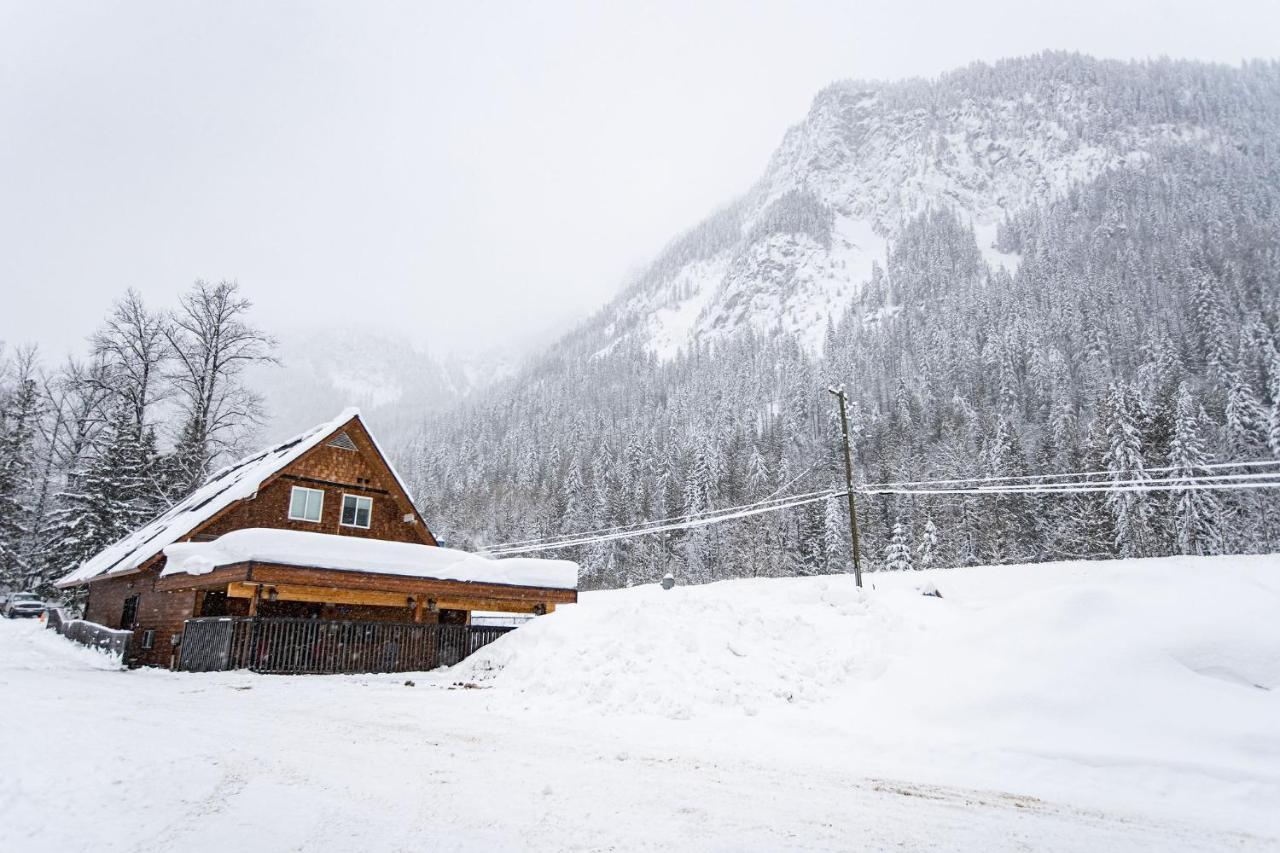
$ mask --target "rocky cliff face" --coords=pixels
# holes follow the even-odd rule
[[[852,297],[860,293],[907,221],[929,208],[950,207],[967,220],[988,263],[1014,270],[1018,258],[997,248],[998,225],[1025,208],[1056,198],[1112,169],[1142,169],[1155,151],[1183,145],[1208,149],[1236,144],[1254,134],[1266,116],[1242,116],[1218,97],[1229,85],[1230,70],[1200,66],[1191,76],[1175,74],[1177,66],[1111,63],[1048,53],[1040,57],[966,69],[931,82],[837,83],[818,94],[806,119],[788,131],[758,183],[745,196],[673,242],[629,290],[604,313],[606,348],[631,335],[664,361],[695,342],[713,344],[748,328],[763,334],[791,334],[816,353],[829,318],[838,317]],[[1227,100],[1239,101],[1239,87]]]

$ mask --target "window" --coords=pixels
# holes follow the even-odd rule
[[[371,498],[352,495],[343,495],[341,521],[342,525],[364,528],[370,528],[372,502]]]
[[[139,599],[139,595],[133,595],[124,599],[120,624],[121,629],[132,629],[136,627]]]
[[[154,643],[156,631],[153,629],[148,629],[143,632],[141,644],[141,648],[144,650],[150,650],[154,648]]]
[[[313,489],[302,487],[293,487],[289,508],[289,519],[313,522],[320,522],[324,495],[323,490]]]

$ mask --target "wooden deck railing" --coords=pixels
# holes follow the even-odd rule
[[[129,648],[133,635],[133,631],[111,629],[96,623],[66,617],[60,608],[54,607],[46,611],[46,627],[73,641],[119,655],[123,661],[128,659]]]
[[[288,618],[244,617],[207,617],[186,620],[180,649],[179,669],[193,672],[247,669],[255,672],[293,674],[399,672],[428,670],[454,664],[513,628],[508,627],[375,622],[357,622]]]

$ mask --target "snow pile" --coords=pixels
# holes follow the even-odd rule
[[[488,685],[491,706],[574,719],[576,726],[651,729],[665,717],[681,720],[698,749],[707,749],[709,727],[731,743],[746,742],[757,760],[786,764],[797,755],[828,751],[859,773],[1019,791],[1102,810],[1133,801],[1171,814],[1210,813],[1224,827],[1275,833],[1280,786],[1280,555],[1061,563],[869,574],[864,594],[846,577],[744,580],[663,591],[655,586],[586,595],[489,645],[447,674],[449,678]],[[943,598],[923,595],[931,583]]]
[[[455,670],[455,678],[513,688],[532,701],[548,699],[595,707],[609,713],[656,714],[683,720],[711,709],[735,709],[752,716],[765,705],[810,704],[829,697],[833,688],[849,680],[871,680],[883,671],[904,629],[900,613],[855,588],[852,577],[733,581],[663,590],[657,584],[612,592],[583,593],[580,605],[563,606],[477,652]]]
[[[849,577],[742,580],[662,591],[657,585],[582,595],[580,604],[560,608],[481,650],[459,666],[455,676],[518,692],[525,701],[558,701],[615,712],[690,718],[732,708],[751,714],[768,707],[802,704],[838,718],[873,720],[888,733],[920,729],[959,741],[978,739],[1083,756],[1098,748],[1147,760],[1172,754],[1195,755],[1231,772],[1255,772],[1269,748],[1273,765],[1280,754],[1280,580],[1280,558],[1243,557],[1048,564],[868,575],[877,590],[857,591]],[[944,598],[920,594],[936,586]]]
[[[207,574],[217,567],[249,562],[255,562],[434,579],[566,589],[576,589],[578,566],[571,561],[524,558],[492,559],[447,548],[358,537],[276,529],[249,528],[230,532],[213,541],[175,543],[163,548],[167,561],[161,576],[180,574]]]

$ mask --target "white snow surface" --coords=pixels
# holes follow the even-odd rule
[[[578,565],[570,561],[528,558],[495,559],[447,548],[358,537],[279,529],[249,528],[229,532],[212,541],[174,543],[164,548],[166,564],[160,575],[205,574],[218,567],[249,561],[423,578],[566,589],[577,587]]]
[[[218,471],[189,496],[149,523],[108,547],[59,580],[56,585],[63,588],[73,587],[104,574],[118,574],[135,569],[193,530],[211,516],[236,501],[252,497],[267,478],[305,453],[346,423],[359,416],[359,409],[349,408],[340,413],[335,419],[312,428],[287,441],[251,455]]]
[[[0,622],[0,690],[8,698],[0,739],[0,824],[7,849],[37,849],[55,837],[95,850],[432,850],[1044,850],[1280,850],[1280,556],[1062,563],[868,575],[864,593],[847,576],[726,582],[709,586],[594,593],[514,631],[453,669],[407,676],[313,677],[118,671],[107,657],[74,646],[31,622]],[[943,599],[918,593],[932,582]]]

